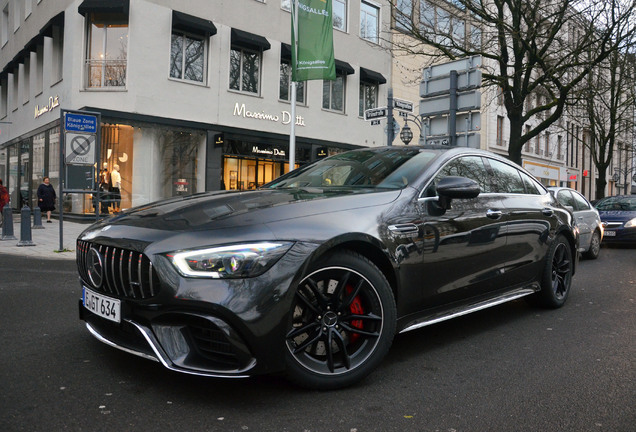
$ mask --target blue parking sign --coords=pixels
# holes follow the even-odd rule
[[[68,131],[80,132],[93,133],[97,133],[97,117],[91,115],[71,113],[67,113],[65,116],[65,130]]]

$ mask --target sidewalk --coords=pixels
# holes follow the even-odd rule
[[[91,224],[64,220],[62,228],[63,230],[63,247],[64,251],[60,252],[60,223],[58,219],[52,219],[52,223],[47,223],[43,217],[43,224],[44,229],[31,229],[31,239],[34,245],[32,246],[17,246],[21,239],[20,214],[14,215],[14,235],[17,240],[1,240],[2,236],[2,228],[0,228],[0,260],[2,254],[7,254],[40,258],[61,259],[75,260],[75,248],[76,240],[79,234]]]

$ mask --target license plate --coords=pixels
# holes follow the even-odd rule
[[[616,231],[606,231],[608,230],[604,231],[604,236],[607,237],[611,237],[616,236]]]
[[[83,292],[83,303],[84,307],[93,313],[106,319],[119,323],[121,320],[121,301],[110,297],[104,296],[84,287]]]

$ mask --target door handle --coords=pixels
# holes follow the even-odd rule
[[[554,213],[552,209],[548,208],[544,208],[542,211],[542,214],[546,216],[552,216]]]
[[[501,218],[503,214],[501,210],[498,210],[488,209],[486,213],[486,216],[491,219],[497,219]]]

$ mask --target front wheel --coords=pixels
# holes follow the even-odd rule
[[[572,250],[566,239],[561,234],[552,243],[547,259],[542,278],[541,289],[536,295],[541,305],[550,308],[559,308],[564,304],[568,296],[572,282],[573,268]]]
[[[343,251],[330,255],[314,265],[298,286],[294,298],[286,340],[287,373],[291,380],[305,387],[317,389],[333,389],[347,386],[359,381],[375,369],[390,348],[396,328],[396,307],[394,298],[388,282],[380,270],[369,260],[354,252]]]

